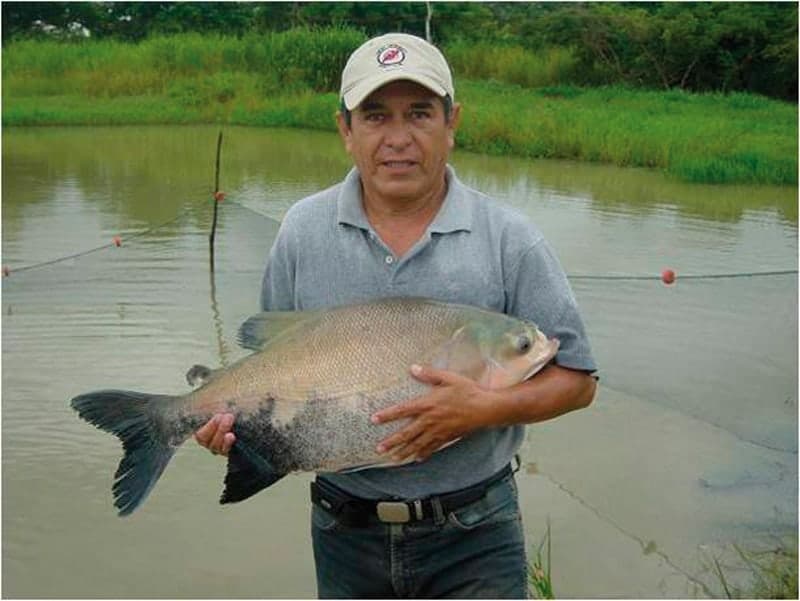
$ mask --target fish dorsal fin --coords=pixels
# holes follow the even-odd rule
[[[256,351],[263,349],[269,341],[301,324],[306,324],[315,319],[321,314],[317,311],[270,311],[256,314],[249,318],[240,326],[237,337],[238,344],[244,348]]]

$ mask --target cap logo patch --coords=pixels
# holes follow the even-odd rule
[[[397,44],[391,44],[391,45],[381,48],[378,53],[377,58],[378,63],[383,66],[401,65],[406,57],[405,50]]]

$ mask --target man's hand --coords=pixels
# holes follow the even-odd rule
[[[374,424],[383,423],[402,418],[411,418],[410,423],[381,442],[376,449],[380,453],[390,453],[393,461],[399,462],[412,458],[424,460],[444,445],[480,428],[535,423],[555,418],[568,412],[586,407],[592,402],[596,391],[596,379],[588,373],[555,365],[548,365],[532,378],[509,388],[491,391],[481,387],[475,382],[452,372],[413,366],[411,372],[417,379],[434,386],[429,393],[378,412],[371,417]]]
[[[208,448],[214,455],[219,454],[227,456],[236,439],[235,435],[232,431],[234,420],[234,415],[229,413],[223,413],[215,415],[203,426],[195,432],[194,436],[197,442],[202,446]]]
[[[377,448],[378,453],[391,453],[391,459],[397,463],[412,459],[423,461],[442,446],[486,425],[492,403],[492,393],[482,388],[474,381],[452,372],[414,365],[411,369],[412,375],[420,381],[434,386],[429,393],[380,411],[372,416],[372,422],[378,424],[411,417],[411,423],[382,441]]]

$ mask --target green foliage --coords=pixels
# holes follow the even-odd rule
[[[551,531],[550,522],[548,518],[546,533],[539,544],[534,558],[529,567],[528,580],[530,592],[533,598],[540,599],[555,599],[551,575]],[[543,555],[543,551],[546,545],[546,554]]]
[[[349,56],[366,38],[362,33],[346,28],[333,28],[323,32],[312,29],[297,29],[266,37],[268,41],[264,56],[269,57],[269,67],[277,70],[282,81],[290,84],[294,81],[300,80],[306,83],[315,91],[337,90],[340,74]]]
[[[575,54],[563,49],[533,51],[520,45],[455,42],[445,49],[456,67],[456,89],[464,117],[457,135],[458,147],[482,153],[574,159],[661,169],[686,181],[797,184],[797,106],[751,94],[692,93],[676,88],[658,92],[624,86],[582,87],[568,81]],[[53,40],[22,40],[6,45],[3,55],[3,125],[29,124],[210,122],[334,129],[339,73],[349,53],[365,39],[365,33],[347,27],[322,30],[302,28],[261,35],[228,36],[193,33],[155,36],[136,44],[107,39],[67,45]],[[479,82],[458,74],[462,68]]]
[[[508,154],[541,158],[566,158],[663,169],[687,181],[795,184],[797,180],[797,109],[793,105],[761,98],[743,104],[744,95],[696,94],[674,91],[663,93],[615,87],[577,89],[568,87],[540,90],[508,89],[498,85],[464,81],[461,86],[462,122],[457,138],[459,147],[490,154]]]
[[[33,24],[38,20],[64,31],[71,22],[79,22],[90,30],[93,38],[113,38],[125,40],[140,40],[151,35],[191,32],[216,32],[231,35],[241,34],[251,29],[258,5],[241,2],[144,2],[3,2],[2,7],[2,34],[4,43],[22,37],[38,37],[52,35]]]
[[[667,89],[675,87],[697,91],[722,90],[747,90],[788,99],[797,99],[797,3],[752,3],[744,2],[696,3],[656,2],[646,4],[610,3],[582,3],[562,7],[543,16],[537,23],[540,38],[556,45],[570,39],[586,83],[618,83]]]
[[[534,52],[517,45],[500,45],[488,42],[471,42],[464,39],[447,44],[443,50],[454,72],[460,77],[471,79],[491,79],[527,87],[553,86],[575,81],[577,62],[570,49],[559,47],[551,47]]]
[[[563,84],[590,85],[617,84],[665,89],[678,88],[696,91],[747,91],[790,100],[797,100],[798,13],[795,2],[580,2],[431,2],[431,32],[434,42],[449,49],[462,77],[490,77],[527,86]],[[70,24],[78,23],[91,30],[92,39],[142,40],[172,34],[197,33],[198,46],[221,38],[269,38],[276,32],[344,26],[366,37],[394,30],[425,36],[428,2],[6,2],[2,4],[3,44],[26,37],[46,37],[76,44],[83,41],[70,34]],[[184,68],[201,68],[203,49],[195,47],[189,56],[161,53],[166,60]],[[322,54],[312,54],[314,63],[290,77],[313,78],[312,71],[331,67]],[[312,89],[329,89],[329,82],[310,83]],[[241,60],[235,53],[222,58],[227,63]],[[292,66],[298,64],[291,50],[282,48],[293,57]],[[321,78],[335,77],[326,70]],[[281,42],[291,47],[288,37]]]
[[[154,36],[137,44],[106,40],[64,45],[54,40],[22,40],[8,45],[4,50],[3,79],[18,95],[48,88],[58,94],[53,78],[64,78],[68,92],[82,83],[90,96],[115,96],[127,94],[160,93],[178,77],[196,78],[221,71],[248,72],[263,76],[265,93],[308,89],[318,91],[338,90],[339,75],[350,53],[366,39],[363,33],[349,28],[333,28],[323,31],[303,28],[264,35],[250,34],[241,38],[211,34],[190,33]]]
[[[780,540],[777,547],[766,549],[745,549],[734,543],[730,545],[735,552],[734,557],[723,563],[717,555],[711,554],[702,562],[707,570],[713,575],[715,582],[710,591],[717,596],[732,599],[748,598],[753,599],[798,599],[798,559],[796,542],[787,544]]]

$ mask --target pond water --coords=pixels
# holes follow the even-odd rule
[[[181,447],[148,501],[129,519],[115,517],[110,488],[121,450],[116,439],[81,422],[67,404],[76,394],[105,387],[178,394],[187,390],[183,375],[191,364],[224,365],[246,354],[234,343],[238,324],[257,310],[261,271],[282,215],[293,202],[342,178],[350,162],[332,133],[226,127],[222,153],[221,188],[228,193],[220,208],[215,277],[210,278],[208,252],[217,129],[210,126],[4,129],[2,163],[2,264],[11,271],[2,281],[2,591],[7,597],[313,597],[315,592],[308,520],[308,475],[291,476],[241,505],[218,506],[225,465],[191,442]],[[748,548],[797,543],[797,273],[753,277],[746,274],[797,269],[797,190],[793,188],[687,185],[650,171],[565,162],[495,158],[456,152],[452,161],[462,180],[531,215],[558,252],[583,311],[600,370],[601,388],[591,408],[529,428],[518,479],[531,557],[550,523],[554,588],[558,597],[698,597],[723,594],[709,566],[714,557],[728,562],[732,543]],[[666,287],[657,277],[668,266],[678,273],[677,283]]]

